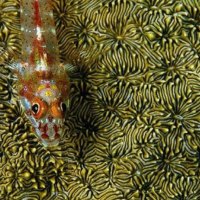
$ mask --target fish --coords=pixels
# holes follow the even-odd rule
[[[25,112],[31,123],[35,133],[44,146],[48,147],[58,145],[62,137],[64,129],[64,121],[69,105],[69,95],[70,85],[69,76],[65,68],[64,64],[60,62],[59,54],[58,41],[56,35],[56,29],[53,16],[52,6],[50,0],[20,0],[20,17],[21,31],[22,51],[19,60],[15,63],[16,68],[15,69],[17,76],[17,89],[20,99],[20,101],[24,108]]]

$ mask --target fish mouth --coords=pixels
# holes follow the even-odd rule
[[[63,121],[62,119],[58,119],[45,118],[38,120],[38,135],[48,146],[51,143],[58,143],[59,140],[61,136],[63,127]]]

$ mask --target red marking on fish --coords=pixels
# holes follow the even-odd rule
[[[55,123],[54,128],[55,134],[54,138],[56,139],[60,137],[59,132],[58,134],[59,130],[59,128]]]
[[[43,128],[43,131],[46,135],[48,131],[48,124],[45,124]]]
[[[52,124],[53,117],[51,116],[48,117],[49,122],[51,122]]]
[[[43,135],[42,133],[41,137],[44,139],[48,139],[50,137],[48,135],[44,133]]]
[[[39,1],[37,0],[35,0],[33,4],[34,6],[34,18],[35,26],[37,26],[41,27],[42,23],[41,16],[40,16]]]

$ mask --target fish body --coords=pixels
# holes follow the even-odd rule
[[[26,113],[32,124],[37,135],[45,146],[57,145],[62,135],[65,114],[68,106],[69,92],[69,79],[64,67],[60,62],[59,57],[59,51],[56,36],[55,26],[53,18],[53,14],[51,8],[51,1],[47,0],[21,0],[21,12],[22,46],[22,55],[18,67],[18,88],[21,104],[25,107]]]

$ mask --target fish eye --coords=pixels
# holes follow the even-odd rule
[[[34,114],[37,114],[39,111],[39,107],[40,107],[38,103],[34,103],[32,106],[32,110]]]
[[[34,117],[34,118],[39,119],[40,119],[47,113],[48,109],[48,104],[42,99],[38,97],[36,97],[32,100],[31,105],[32,105],[31,107],[31,111]]]
[[[61,110],[65,113],[67,109],[67,107],[65,103],[63,102],[60,103]]]

